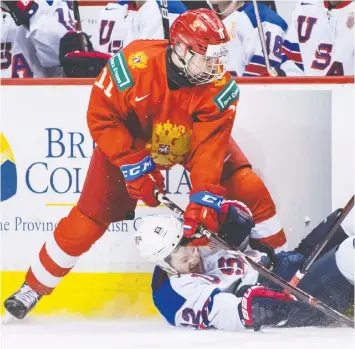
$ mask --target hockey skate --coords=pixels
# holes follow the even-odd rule
[[[5,308],[10,314],[18,319],[23,319],[35,306],[41,298],[42,296],[35,291],[25,282],[19,290],[5,300],[4,304]]]

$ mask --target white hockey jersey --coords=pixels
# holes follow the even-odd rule
[[[149,0],[141,7],[137,10],[130,10],[123,0],[119,3],[110,3],[102,10],[100,15],[99,42],[96,47],[101,52],[116,53],[133,41],[139,39],[163,39],[164,35],[161,12],[157,1],[153,0]],[[178,15],[186,11],[186,7],[178,1],[169,2],[169,24],[171,25]]]
[[[62,69],[59,65],[59,47],[60,39],[69,31],[74,30],[74,16],[67,2],[60,0],[56,0],[50,6],[45,0],[39,1],[39,8],[30,20],[30,28],[28,29],[23,26],[17,26],[9,13],[4,10],[0,12],[2,21],[1,30],[1,78],[32,78],[62,76],[63,74]]]
[[[228,70],[235,73],[239,76],[258,76],[267,72],[266,68],[264,55],[262,49],[259,37],[256,18],[254,8],[252,3],[248,2],[223,20],[231,39],[229,46],[229,57]],[[281,63],[281,53],[283,40],[287,29],[287,23],[275,12],[267,6],[263,4],[258,4],[259,13],[265,36],[266,44],[269,54],[270,65],[273,67],[279,67]]]
[[[296,7],[293,13],[292,22],[284,41],[282,52],[282,63],[281,68],[290,76],[333,76],[354,75],[354,2],[350,1],[344,1],[331,10],[328,1],[314,1],[310,0],[300,2]]]
[[[245,329],[239,317],[238,306],[241,300],[231,293],[232,288],[255,284],[259,276],[258,272],[248,265],[239,257],[219,248],[212,250],[205,248],[199,248],[205,271],[205,274],[191,274],[175,275],[163,281],[162,278],[167,274],[157,267],[154,273],[152,285],[153,291],[153,298],[155,306],[170,324],[181,327],[191,327],[197,329],[202,329],[214,327],[228,331],[236,331]],[[250,257],[255,258],[258,262],[261,255],[259,252],[251,250],[248,253]],[[229,316],[225,316],[227,310]],[[224,315],[221,316],[222,310]]]

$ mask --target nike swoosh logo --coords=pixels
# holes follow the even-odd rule
[[[310,3],[302,2],[301,5],[312,5],[314,4]]]
[[[150,95],[150,93],[148,93],[148,94],[142,97],[137,97],[136,96],[135,101],[138,102],[144,99]]]

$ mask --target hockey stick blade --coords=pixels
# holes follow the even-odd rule
[[[253,260],[241,251],[229,245],[219,237],[201,226],[198,226],[198,236],[205,235],[219,247],[228,250],[232,250],[239,254],[242,258],[263,276],[272,282],[293,294],[297,299],[309,304],[311,306],[316,308],[335,320],[340,322],[345,325],[350,327],[354,327],[354,320],[344,315],[312,296],[292,285],[282,278]],[[184,212],[181,208],[172,201],[165,195],[156,191],[155,194],[156,198],[164,205],[175,213],[179,218],[183,218]]]

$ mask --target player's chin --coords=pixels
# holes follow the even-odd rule
[[[195,265],[190,267],[190,268],[189,272],[192,273],[202,273],[201,263],[200,262]]]

